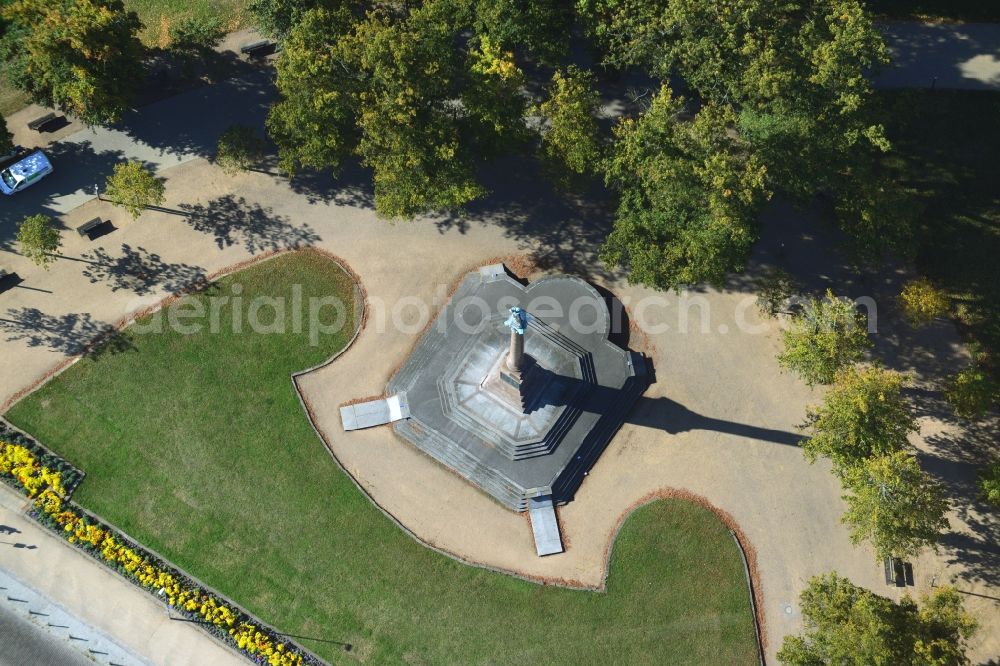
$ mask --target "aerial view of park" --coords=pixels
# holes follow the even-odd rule
[[[1000,7],[970,0],[653,0],[410,0],[0,0],[0,665],[649,664],[986,666],[1000,660],[1000,138]]]

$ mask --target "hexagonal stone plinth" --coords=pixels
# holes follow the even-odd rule
[[[585,372],[587,352],[538,320],[530,321],[525,337],[526,368],[523,374],[523,396],[501,377],[501,367],[509,350],[505,345],[509,330],[503,324],[504,316],[496,315],[486,321],[479,331],[470,337],[437,383],[444,414],[456,423],[490,443],[511,460],[516,460],[549,453],[557,446],[581,411],[573,406],[574,397],[594,378]]]
[[[586,472],[607,445],[647,383],[642,357],[609,342],[610,315],[602,297],[582,279],[563,276],[544,278],[526,286],[511,278],[500,266],[469,273],[388,386],[389,395],[405,392],[411,416],[393,425],[397,433],[510,508],[523,512],[530,497],[551,495],[557,503],[569,501]],[[510,332],[504,325],[510,306],[522,306],[532,316],[524,337],[526,365],[521,374],[522,389],[513,388],[499,373],[508,349]]]

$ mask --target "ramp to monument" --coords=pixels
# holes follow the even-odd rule
[[[377,426],[401,420],[410,416],[409,408],[406,402],[405,393],[399,393],[384,399],[379,399],[341,407],[340,411],[344,430],[348,431]]]
[[[555,511],[551,496],[531,498],[529,505],[529,512],[536,548],[537,556],[544,556],[564,552]]]

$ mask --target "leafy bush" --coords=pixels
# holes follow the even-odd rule
[[[165,185],[152,172],[136,160],[115,165],[112,175],[107,178],[106,187],[106,193],[111,203],[125,208],[136,220],[147,206],[161,204],[164,199]]]
[[[212,50],[220,43],[226,33],[221,21],[218,17],[210,16],[189,16],[170,26],[169,34],[171,49],[187,54],[198,54]]]
[[[991,505],[1000,508],[1000,460],[997,460],[983,467],[980,471],[977,483],[979,487],[981,499]]]
[[[995,380],[991,377],[987,369],[974,362],[973,364],[950,377],[945,387],[945,397],[958,416],[969,418],[981,416],[987,412],[995,402],[1000,391]]]
[[[262,159],[265,148],[264,141],[257,136],[252,128],[240,125],[236,125],[228,127],[220,138],[218,143],[215,162],[227,173],[233,175],[241,171],[248,170]]]
[[[934,319],[946,315],[949,309],[950,303],[946,292],[936,287],[927,278],[919,278],[905,284],[899,296],[899,302],[905,317],[913,327],[918,328],[930,324]]]
[[[838,370],[846,365],[860,360],[867,349],[871,346],[864,319],[851,301],[834,296],[829,290],[824,299],[811,298],[805,304],[801,313],[792,318],[790,329],[784,332],[784,351],[777,357],[781,365],[797,372],[811,385],[818,383],[827,384],[833,381]]]

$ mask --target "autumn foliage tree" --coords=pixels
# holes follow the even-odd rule
[[[570,186],[575,178],[593,174],[600,170],[603,150],[596,114],[600,106],[600,98],[594,87],[594,76],[572,65],[564,71],[556,71],[547,90],[546,98],[539,107],[539,112],[546,126],[542,133],[541,146],[542,161],[557,182],[564,186]]]
[[[829,290],[823,299],[811,298],[805,303],[800,313],[793,317],[790,327],[784,333],[784,351],[777,357],[781,365],[800,374],[810,385],[832,383],[838,370],[861,359],[865,351],[871,346],[864,317],[857,310],[854,303],[846,299],[837,297]]]
[[[119,119],[128,106],[143,76],[143,48],[136,35],[143,26],[134,12],[126,11],[121,0],[14,0],[0,7],[0,14],[8,23],[0,48],[4,61],[4,72],[11,85],[29,94],[35,103],[59,108],[80,118],[89,124],[111,123]]]
[[[872,544],[879,558],[894,556],[904,558],[916,555],[922,548],[935,545],[948,524],[945,514],[949,506],[941,486],[922,470],[914,455],[906,450],[872,457],[845,470],[842,475],[842,481],[848,493],[843,497],[849,506],[842,519],[849,525],[851,540],[856,543],[866,540]]]
[[[165,186],[162,180],[158,178],[140,162],[130,161],[115,165],[113,172],[107,179],[105,191],[105,195],[111,203],[125,208],[134,219],[138,218],[146,207],[163,203]]]
[[[24,218],[18,227],[16,238],[20,252],[34,263],[47,270],[58,254],[61,246],[61,240],[59,232],[54,226],[52,218],[43,214],[36,214]]]
[[[898,603],[856,585],[834,573],[812,578],[800,598],[804,626],[802,634],[786,637],[777,655],[779,661],[788,666],[817,666],[821,664],[838,664],[844,666],[870,666],[875,664],[925,666],[961,666],[968,663],[966,655],[967,642],[977,629],[977,623],[963,608],[961,596],[952,588],[940,586],[918,603],[906,595]]]
[[[766,170],[732,131],[736,118],[731,106],[706,104],[690,119],[683,118],[684,98],[675,97],[668,86],[663,86],[645,113],[634,119],[624,119],[614,130],[615,147],[607,162],[606,181],[619,192],[619,204],[614,228],[600,254],[605,263],[627,267],[632,281],[663,289],[702,282],[720,285],[728,272],[740,270],[757,235],[757,212],[770,195],[766,187]]]
[[[812,434],[802,443],[805,453],[811,461],[820,456],[829,458],[840,473],[872,456],[891,454],[909,447],[908,436],[917,431],[916,421],[902,395],[905,378],[899,373],[877,367],[848,366],[838,371],[833,386],[824,396],[821,406],[810,409],[806,425]]]

